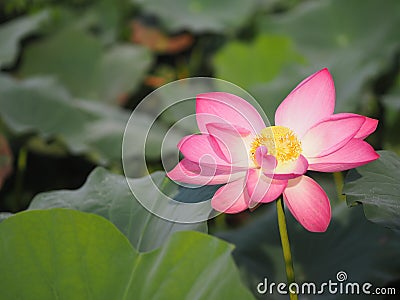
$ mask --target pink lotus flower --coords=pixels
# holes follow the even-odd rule
[[[262,118],[255,108],[242,98],[228,93],[216,92],[197,95],[196,102],[196,118],[201,134],[186,136],[179,142],[178,147],[184,157],[176,167],[167,174],[173,180],[186,183],[203,185],[224,184],[214,195],[211,202],[213,208],[218,211],[228,213],[237,213],[259,204],[273,201],[283,194],[284,202],[295,218],[309,231],[322,232],[326,230],[331,218],[331,210],[328,197],[319,184],[304,174],[309,170],[327,172],[333,172],[347,170],[376,160],[379,156],[370,145],[362,140],[376,130],[378,121],[364,116],[350,113],[333,114],[335,103],[335,90],[332,78],[328,70],[323,69],[304,80],[292,91],[280,105],[275,114],[275,126],[266,127]]]

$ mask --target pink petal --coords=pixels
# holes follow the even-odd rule
[[[211,203],[212,207],[216,210],[221,212],[230,213],[237,213],[246,210],[248,207],[249,196],[245,187],[245,176],[243,179],[237,180],[229,183],[219,188],[212,198]]]
[[[359,131],[355,136],[355,138],[364,139],[376,130],[378,124],[378,120],[366,117],[365,116],[365,120]]]
[[[205,166],[201,166],[187,159],[182,159],[177,165],[174,169],[167,173],[167,176],[172,180],[185,183],[191,184],[202,185],[206,185],[223,184],[228,182],[233,181],[245,176],[247,174],[244,172],[239,172],[232,174],[229,172],[211,168]]]
[[[379,158],[379,155],[375,151],[369,144],[362,140],[358,139],[352,139],[344,146],[338,150],[326,156],[315,158],[309,158],[309,170],[312,170],[324,172],[333,172],[342,171],[357,167],[363,165]]]
[[[306,176],[302,176],[295,179],[289,180],[287,187],[284,191],[284,202],[298,222],[303,225],[306,229],[312,232],[325,232],[331,220],[331,210],[329,200],[323,189],[312,179]]]
[[[347,117],[360,117],[364,119],[364,122],[357,133],[354,137],[355,138],[363,139],[375,131],[378,124],[378,120],[370,118],[360,115],[352,113],[339,113],[333,115],[328,118],[332,120],[339,119],[341,119]]]
[[[214,137],[214,142],[212,146],[217,149],[216,153],[223,152],[225,160],[232,164],[239,166],[249,166],[250,160],[244,137],[248,136],[251,132],[246,129],[226,124],[220,123],[208,123],[206,127],[210,135]]]
[[[186,158],[198,164],[202,164],[212,166],[218,165],[225,166],[230,166],[229,162],[225,160],[225,157],[223,153],[214,147],[212,145],[213,141],[212,137],[206,134],[200,135],[190,135],[183,138],[178,144],[178,148],[184,156]]]
[[[206,123],[207,132],[211,134],[216,133],[218,137],[218,132],[227,133],[231,135],[236,138],[240,138],[245,137],[251,134],[252,133],[248,130],[242,127],[235,125],[227,123],[208,123],[207,125]]]
[[[264,174],[269,177],[280,180],[286,180],[295,178],[305,174],[308,168],[308,162],[306,158],[302,155],[301,154],[297,160],[291,161],[283,163],[278,163],[278,164],[273,173],[269,172],[269,170],[263,170]]]
[[[253,207],[257,204],[261,202],[266,203],[273,201],[281,195],[287,184],[287,180],[275,180],[265,176],[259,169],[249,169],[248,173],[247,184],[246,182],[247,189],[250,199],[250,207]]]
[[[262,145],[263,146],[259,146],[256,150],[255,156],[258,163],[261,164],[262,162],[263,157],[267,155],[268,153],[268,148],[266,146]]]
[[[311,127],[323,119],[333,114],[335,102],[335,90],[332,76],[326,68],[315,73],[304,80],[293,90],[279,106],[275,114],[275,124],[281,126],[287,127],[295,131],[295,132],[300,139],[307,131]]]
[[[268,155],[268,151],[266,146],[261,146],[256,149],[255,157],[257,162],[263,172],[269,174],[273,174],[277,165],[277,161],[275,157],[271,155]]]
[[[334,115],[334,116],[321,122],[309,129],[301,140],[303,153],[307,158],[314,157],[319,157],[327,155],[336,151],[342,147],[356,135],[365,121],[365,117],[357,115],[349,115],[345,114],[338,117]]]
[[[197,95],[196,102],[196,116],[198,127],[201,132],[207,132],[206,124],[211,123],[225,123],[239,126],[248,130],[252,133],[256,134],[266,127],[262,118],[256,109],[249,103],[243,99],[235,95],[222,92],[211,92]]]

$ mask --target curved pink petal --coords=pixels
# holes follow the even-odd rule
[[[281,195],[287,184],[287,180],[275,180],[270,178],[266,176],[258,169],[250,169],[248,172],[247,182],[246,185],[250,200],[250,207],[254,207],[257,203],[267,203],[275,200]]]
[[[308,162],[306,158],[302,155],[300,155],[296,160],[283,163],[278,163],[278,164],[273,173],[270,173],[269,170],[263,170],[264,174],[268,177],[269,177],[280,180],[286,180],[295,178],[305,174],[308,168]]]
[[[376,130],[378,124],[378,120],[352,113],[340,113],[332,115],[328,118],[332,120],[338,119],[342,119],[348,117],[360,117],[364,119],[364,121],[362,125],[357,133],[354,137],[354,138],[363,139],[365,138]]]
[[[287,127],[295,131],[298,137],[300,138],[306,133],[308,129],[319,122],[323,119],[333,114],[335,103],[335,90],[332,76],[326,68],[315,73],[304,80],[288,95],[278,108],[275,114],[275,124],[281,126]]]
[[[230,213],[237,213],[245,210],[248,208],[249,198],[247,191],[245,187],[245,176],[244,178],[229,183],[219,188],[212,198],[211,203],[212,207],[216,210],[221,212]]]
[[[359,131],[354,137],[355,138],[364,139],[376,130],[378,124],[378,120],[366,117],[365,116],[365,120]]]
[[[221,92],[211,92],[209,93],[199,94],[196,98],[196,116],[198,127],[201,132],[207,132],[206,124],[211,123],[225,123],[239,126],[248,130],[254,134],[256,134],[266,127],[262,118],[256,109],[249,103],[243,99],[233,94]]]
[[[255,157],[258,165],[264,173],[270,174],[274,174],[275,173],[275,169],[277,165],[277,161],[275,157],[271,155],[268,155],[268,151],[266,146],[261,146],[256,149]]]
[[[298,222],[304,226],[308,230],[312,232],[325,232],[331,220],[331,209],[328,197],[322,188],[312,179],[306,176],[302,176],[295,179],[289,180],[288,184],[283,193],[285,203]]]
[[[366,142],[360,139],[352,139],[344,146],[338,150],[326,156],[315,158],[309,158],[309,170],[312,170],[324,172],[333,172],[342,171],[354,168],[363,165],[379,158],[379,154]]]
[[[190,184],[203,185],[209,185],[222,184],[236,180],[242,177],[245,177],[246,173],[245,171],[231,174],[231,173],[226,171],[210,168],[205,166],[201,166],[187,159],[183,159],[170,171],[166,174],[170,179],[176,181]]]
[[[239,127],[221,123],[208,123],[206,127],[210,135],[215,138],[212,146],[217,149],[216,153],[222,152],[225,158],[225,160],[232,164],[239,166],[249,166],[250,162],[249,152],[246,145],[244,137],[251,135],[249,130]]]
[[[224,154],[216,148],[212,146],[213,140],[212,136],[205,134],[200,135],[190,135],[183,138],[178,144],[178,148],[184,156],[186,158],[194,162],[213,166],[214,165],[229,166],[230,164],[225,158]]]
[[[357,115],[350,115],[345,114],[342,116],[334,116],[317,124],[308,130],[307,132],[301,140],[303,153],[307,158],[314,157],[319,157],[327,155],[336,151],[342,147],[356,135],[365,121],[365,117]]]

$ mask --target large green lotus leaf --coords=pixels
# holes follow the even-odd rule
[[[17,18],[0,26],[0,68],[12,66],[17,57],[19,48],[19,44],[20,40],[24,38],[28,35],[37,30],[41,23],[48,18],[48,11],[44,11],[30,16],[25,16]]]
[[[22,212],[0,223],[0,263],[2,267],[0,274],[0,287],[3,299],[109,299],[246,299],[254,299],[240,281],[239,275],[231,256],[232,246],[214,237],[194,232],[181,232],[176,234],[161,248],[149,253],[138,253],[115,227],[105,219],[95,215],[64,209]]]
[[[302,60],[299,54],[295,51],[291,40],[284,36],[280,36],[261,34],[251,43],[244,43],[236,41],[230,42],[217,53],[214,58],[214,66],[217,78],[227,80],[238,85],[246,90],[250,90],[254,85],[270,81],[279,74],[282,68],[296,62],[301,62]]]
[[[191,224],[183,224],[167,221],[156,216],[151,213],[144,208],[133,195],[127,183],[127,179],[123,176],[113,174],[102,168],[96,168],[89,176],[86,182],[80,189],[72,191],[56,191],[43,193],[36,196],[30,204],[29,209],[64,208],[71,208],[85,212],[95,213],[106,218],[116,225],[127,237],[135,248],[141,251],[146,251],[154,249],[162,245],[169,237],[173,233],[177,231],[188,230],[194,230],[207,232],[207,226],[206,222]],[[152,178],[158,187],[160,187],[165,177],[164,173],[159,172],[152,174]],[[149,197],[157,197],[158,190],[154,189],[154,196],[150,190],[147,193]],[[197,196],[194,192],[191,198],[205,197],[197,192]],[[147,182],[143,181],[142,189],[147,189]]]
[[[142,47],[131,45],[120,45],[112,47],[106,51],[100,41],[80,28],[69,26],[50,36],[28,46],[24,52],[20,75],[24,77],[36,75],[47,75],[54,76],[71,91],[74,96],[108,102],[116,102],[133,91],[141,81],[150,65],[152,59],[149,51]]]
[[[400,19],[397,14],[400,9],[400,2],[396,0],[387,0],[383,6],[380,1],[370,0],[360,2],[356,0],[329,0],[325,1],[307,1],[289,12],[274,18],[265,19],[264,29],[266,33],[284,34],[293,40],[298,50],[307,59],[308,67],[294,67],[278,76],[277,78],[255,92],[256,97],[269,96],[281,99],[290,92],[294,84],[299,82],[304,77],[324,67],[328,67],[333,75],[337,92],[337,102],[336,111],[358,111],[362,109],[368,111],[368,96],[367,84],[390,66],[396,50],[400,45],[397,28],[400,28]]]
[[[378,151],[381,157],[377,160],[369,164],[357,168],[350,171],[346,178],[345,192],[348,205],[353,205],[358,203],[362,203],[366,217],[372,221],[390,228],[400,231],[400,158],[395,153],[387,151]]]
[[[136,0],[144,11],[149,14],[157,16],[165,27],[170,31],[188,30],[194,32],[204,32],[231,33],[236,29],[243,25],[250,17],[254,13],[256,2],[255,0],[244,1],[238,0],[223,0],[219,1],[205,0],[174,0],[170,1],[156,0]]]
[[[323,233],[312,233],[307,231],[286,211],[289,236],[292,250],[296,279],[296,283],[311,282],[318,284],[330,280],[337,282],[336,275],[340,270],[347,273],[348,279],[344,282],[372,283],[374,287],[382,287],[398,277],[400,262],[397,258],[400,245],[398,237],[391,231],[371,223],[366,220],[360,207],[349,208],[334,195],[335,187],[329,177],[318,174],[312,174],[327,192],[332,204],[332,219],[327,231]],[[265,212],[243,227],[234,231],[220,233],[216,235],[235,245],[234,257],[250,288],[256,293],[257,284],[267,278],[268,283],[286,282],[285,269],[278,229],[275,202],[265,207]],[[307,295],[307,299],[365,299],[365,295],[331,295],[327,292],[322,295]],[[268,299],[287,299],[287,295],[278,296],[275,288],[275,295],[267,294]]]
[[[130,114],[125,110],[103,103],[88,101],[75,101],[64,88],[49,78],[36,78],[19,82],[5,76],[0,76],[0,115],[6,124],[15,134],[36,133],[45,139],[52,138],[60,139],[72,153],[88,155],[94,161],[101,164],[115,163],[120,164],[121,158],[123,133]],[[148,135],[148,144],[150,149],[159,145],[167,128],[156,122],[159,134]],[[149,124],[147,115],[142,115],[143,122],[137,121],[138,128],[134,133],[137,139],[145,139],[146,131],[145,124]],[[133,144],[128,150],[127,155],[134,157],[142,152]],[[147,154],[153,158],[160,154],[154,151]],[[142,129],[139,125],[144,124]],[[171,150],[175,147],[169,146]]]

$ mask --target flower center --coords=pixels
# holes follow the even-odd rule
[[[290,129],[286,127],[280,126],[271,126],[261,130],[260,134],[255,137],[251,143],[250,154],[251,159],[257,164],[255,157],[256,149],[260,146],[266,146],[268,150],[268,154],[273,155],[277,159],[278,163],[282,163],[295,160],[299,157],[302,151],[301,144],[294,132]]]

